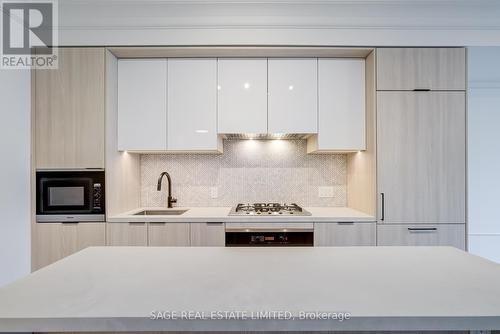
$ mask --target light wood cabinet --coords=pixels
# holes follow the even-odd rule
[[[339,222],[335,223],[314,223],[314,246],[376,246],[376,224],[368,222],[369,223]]]
[[[267,59],[244,59],[237,58],[233,59],[218,59],[218,132],[226,134],[237,134],[241,133],[252,134],[263,134],[267,133]]]
[[[382,223],[465,223],[465,169],[466,163],[465,156],[466,138],[465,119],[465,92],[378,92],[377,142],[378,190],[380,194],[379,218]]]
[[[148,246],[190,246],[190,223],[156,223],[150,222],[148,228]]]
[[[305,134],[317,133],[318,128],[317,91],[317,59],[278,59],[274,58],[268,60],[268,132],[272,134],[302,133]]]
[[[466,90],[466,52],[465,48],[379,48],[377,51],[377,90],[412,90],[419,89],[442,90]]]
[[[32,269],[37,270],[87,247],[94,246],[105,246],[105,223],[39,223],[33,226],[34,230],[32,234],[34,239],[32,243]]]
[[[167,147],[167,59],[123,59],[118,61],[118,151],[165,151]]]
[[[318,59],[318,134],[308,138],[307,153],[316,152],[341,151],[357,151],[366,149],[365,128],[365,59]]]
[[[377,225],[377,246],[451,246],[465,250],[465,224],[410,224],[412,225],[405,224],[403,225]]]
[[[167,126],[167,150],[172,151],[218,151],[222,149],[222,144],[218,137],[217,130],[217,59],[168,59],[168,63]]]
[[[147,223],[107,223],[107,231],[106,244],[110,246],[148,246],[148,238]]]
[[[103,48],[59,48],[58,69],[41,69],[33,71],[33,93],[35,164],[35,168],[104,168],[104,87],[105,79],[104,58],[105,54]]]
[[[218,246],[225,247],[225,225],[222,223],[190,223],[190,234],[191,246]]]

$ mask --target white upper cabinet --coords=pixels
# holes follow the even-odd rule
[[[308,152],[353,151],[365,149],[365,78],[364,59],[266,58],[170,58],[166,59],[123,59],[118,61],[118,150],[145,152],[149,151],[178,152],[186,151],[197,152],[222,152],[222,134],[312,134],[308,141]]]
[[[308,152],[335,151],[357,151],[366,149],[365,136],[365,59],[318,59],[318,80],[319,84],[318,103],[318,112],[319,122],[318,134],[308,139]]]
[[[218,133],[234,134],[243,133],[252,134],[267,133],[267,59],[218,59]]]
[[[136,59],[118,60],[118,150],[143,151],[162,151],[167,150],[167,59],[146,59],[142,60]]]
[[[167,150],[172,151],[217,151],[221,149],[221,142],[217,137],[217,59],[168,59],[168,107]]]
[[[268,83],[269,87],[268,106],[268,133],[272,134],[289,133],[317,133],[318,128],[317,89],[317,59],[268,59]]]

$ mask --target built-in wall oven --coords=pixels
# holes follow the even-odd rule
[[[103,169],[95,170],[82,169],[76,170],[36,170],[36,218],[38,223],[53,222],[105,222],[105,175]]]
[[[314,243],[313,223],[267,223],[249,222],[247,223],[226,223],[226,232],[225,237],[226,243],[226,247],[312,247]]]

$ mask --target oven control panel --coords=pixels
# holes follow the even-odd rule
[[[230,232],[226,231],[226,247],[280,247],[313,246],[313,232],[266,232],[262,231],[248,232]]]

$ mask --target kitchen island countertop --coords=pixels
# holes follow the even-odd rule
[[[0,289],[0,331],[44,332],[97,331],[251,331],[403,330],[483,330],[500,329],[500,265],[450,247],[344,247],[299,248],[144,247],[91,247],[61,260]],[[349,319],[300,319],[301,312],[349,315]],[[283,319],[273,318],[252,319],[249,315],[265,312],[289,312],[294,318]],[[180,314],[176,319],[151,319],[174,313]],[[232,318],[223,312],[244,313],[249,316]],[[223,318],[212,317],[213,312],[222,312]],[[181,312],[196,312],[184,319]]]
[[[229,213],[232,207],[177,207],[170,209],[154,207],[152,208],[142,207],[119,214],[108,217],[107,222],[168,222],[176,223],[185,222],[255,222],[324,222],[375,222],[375,217],[354,209],[346,207],[305,207],[304,209],[310,212],[311,216],[293,216],[289,215],[283,216],[274,216],[256,215],[250,216],[246,215],[238,216],[230,216]],[[187,209],[189,210],[181,215],[153,215],[149,216],[139,215],[134,215],[138,212],[145,210],[182,210]]]

